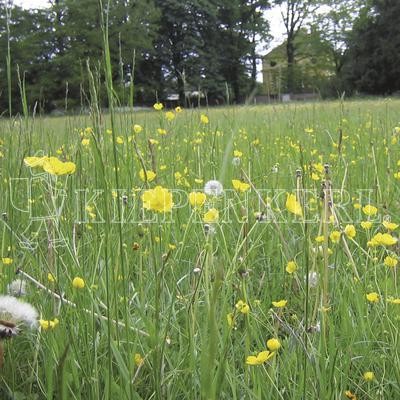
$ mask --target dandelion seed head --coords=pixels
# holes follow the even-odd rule
[[[7,291],[9,295],[18,297],[25,296],[27,293],[27,286],[25,281],[20,279],[16,279],[7,285]]]
[[[223,187],[221,183],[219,181],[215,180],[210,180],[205,184],[204,191],[207,195],[216,196],[220,196],[223,192]]]
[[[33,306],[28,303],[22,301],[13,296],[4,295],[0,297],[0,319],[12,322],[16,324],[24,324],[31,328],[37,327],[38,316],[38,312]]]

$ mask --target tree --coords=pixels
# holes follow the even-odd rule
[[[363,9],[355,23],[353,32],[349,40],[349,47],[345,55],[344,76],[352,89],[366,93],[373,94],[389,94],[400,90],[400,28],[398,15],[400,15],[400,3],[396,0],[373,0],[370,8],[367,6]]]

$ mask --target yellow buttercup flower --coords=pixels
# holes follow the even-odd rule
[[[341,235],[340,231],[335,231],[337,230],[333,231],[332,231],[330,235],[330,240],[334,243],[339,243],[341,236]]]
[[[211,208],[205,213],[203,217],[203,221],[206,223],[214,223],[218,221],[219,217],[219,213],[217,209],[213,208]]]
[[[239,180],[232,180],[232,184],[235,190],[239,192],[245,192],[250,189],[250,184],[243,182]]]
[[[162,103],[158,102],[154,104],[153,107],[156,111],[161,111],[163,108],[164,107]]]
[[[238,150],[234,150],[233,155],[235,156],[233,157],[238,157],[238,158],[242,157],[243,153],[242,152]]]
[[[370,241],[366,244],[370,247],[375,247],[380,245],[383,246],[391,246],[397,243],[397,238],[396,238],[391,235],[387,233],[381,234],[383,233],[378,233],[372,237]]]
[[[162,213],[169,212],[172,210],[173,205],[173,201],[172,194],[166,189],[161,186],[157,186],[153,189],[147,190],[142,194],[143,207],[146,209]]]
[[[287,195],[286,204],[286,209],[290,212],[298,216],[302,216],[303,214],[301,205],[297,200],[295,195],[293,194],[289,194]]]
[[[246,364],[254,366],[255,365],[261,365],[267,361],[274,356],[275,353],[267,350],[265,351],[263,351],[257,354],[257,356],[248,356],[246,359]]]
[[[366,298],[369,302],[374,303],[380,302],[379,301],[379,296],[376,292],[372,292],[367,294],[366,293]]]
[[[287,263],[286,270],[289,274],[293,274],[297,269],[297,265],[294,261],[290,261]]]
[[[2,263],[5,265],[11,265],[13,263],[13,259],[9,257],[3,257],[2,259]]]
[[[140,355],[142,354],[137,353],[134,355],[134,359],[135,365],[139,367],[140,366],[144,363],[144,360],[142,356]]]
[[[272,301],[272,304],[274,307],[281,308],[285,307],[287,304],[287,300],[281,300],[277,301]]]
[[[35,167],[41,167],[42,169],[44,161],[48,158],[45,156],[41,157],[25,157],[24,160],[24,164],[32,168]]]
[[[208,116],[204,115],[206,114],[201,114],[200,118],[200,122],[203,124],[207,124],[209,123],[209,119]]]
[[[368,204],[362,208],[363,213],[368,216],[373,216],[377,214],[378,210],[376,207],[370,204]]]
[[[52,320],[46,320],[40,319],[39,322],[41,329],[45,331],[54,329],[59,323],[59,320],[56,318]]]
[[[138,124],[134,124],[133,127],[133,129],[134,133],[138,134],[138,133],[142,132],[143,128],[142,126]]]
[[[347,237],[353,239],[356,235],[356,230],[354,226],[355,225],[349,224],[351,225],[346,225],[345,230],[344,228],[344,233],[345,233]]]
[[[389,266],[387,267],[392,267],[392,268],[396,267],[398,263],[398,259],[390,256],[387,256],[384,260],[384,265]]]
[[[383,225],[388,231],[392,231],[396,230],[399,226],[398,224],[388,221],[383,221]]]
[[[171,111],[167,111],[165,114],[165,118],[170,122],[175,119],[175,114]]]
[[[63,162],[58,159],[59,158],[53,157],[46,157],[46,158],[43,162],[43,170],[48,173],[52,175],[63,175],[72,174],[74,173],[76,169],[76,165],[72,162]]]
[[[268,340],[266,344],[268,349],[273,352],[278,351],[281,346],[281,344],[279,340],[275,338],[272,338]]]
[[[72,282],[72,286],[76,289],[83,289],[85,286],[85,281],[80,277],[75,277]]]
[[[239,300],[236,304],[235,306],[238,311],[243,314],[248,314],[250,312],[250,308],[248,304],[241,300]]]
[[[375,379],[375,376],[373,372],[371,371],[366,371],[365,373],[364,371],[363,377],[365,381],[371,381]]]
[[[189,195],[189,201],[192,207],[202,207],[204,204],[206,200],[206,196],[204,193],[200,192],[191,192]]]
[[[366,230],[372,229],[371,228],[372,226],[372,222],[370,221],[362,221],[361,223],[361,227]]]
[[[88,146],[90,144],[90,140],[89,138],[85,138],[81,140],[82,147],[83,146]]]
[[[146,174],[142,168],[139,173],[139,176],[141,180],[145,182],[147,176],[147,182],[151,182],[156,178],[156,174],[154,171],[150,170],[146,170]]]

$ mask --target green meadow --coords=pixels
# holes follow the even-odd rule
[[[273,399],[400,399],[400,293],[398,277],[400,207],[399,196],[400,162],[400,99],[376,99],[174,110],[170,109],[103,113],[93,104],[89,114],[54,117],[26,115],[0,121],[0,286],[2,293],[18,294],[38,310],[40,320],[35,328],[20,325],[18,333],[0,342],[5,353],[0,376],[0,399]]]

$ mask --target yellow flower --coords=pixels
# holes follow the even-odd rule
[[[322,235],[318,236],[315,238],[315,240],[318,244],[319,243],[323,243],[324,241],[324,236]]]
[[[158,134],[162,135],[166,135],[167,133],[167,131],[165,129],[161,128],[157,128],[157,130]]]
[[[238,157],[238,158],[242,157],[243,153],[242,152],[238,150],[234,150],[233,155],[235,156],[233,157]]]
[[[373,372],[371,371],[366,371],[365,373],[364,371],[363,377],[365,381],[371,381],[375,379],[375,376]]]
[[[204,115],[206,114],[201,114],[200,118],[200,122],[203,124],[207,124],[209,123],[209,119],[208,116]]]
[[[85,286],[85,281],[80,277],[75,277],[72,282],[72,286],[76,289],[83,289]]]
[[[203,221],[206,223],[214,223],[218,221],[219,217],[219,213],[217,209],[213,208],[211,208],[205,213],[203,217]]]
[[[297,200],[295,195],[293,194],[289,194],[287,195],[286,204],[286,209],[290,212],[296,215],[301,216],[303,215],[302,208],[300,204]]]
[[[346,225],[346,226],[344,230],[345,235],[346,233],[346,236],[352,239],[356,236],[356,231],[354,225],[350,225]]]
[[[277,301],[272,301],[272,304],[274,307],[281,308],[285,307],[287,304],[287,300],[281,300]]]
[[[392,231],[398,228],[399,226],[399,225],[389,221],[383,221],[383,225],[387,230]]]
[[[289,274],[291,274],[293,273],[297,270],[297,266],[295,262],[294,261],[290,261],[287,263],[286,270]]]
[[[248,356],[246,359],[246,364],[249,365],[260,365],[264,363],[268,360],[273,357],[275,353],[273,352],[267,351],[263,351],[259,353],[258,352],[257,356]]]
[[[52,175],[63,175],[70,174],[74,173],[76,169],[76,165],[72,162],[63,162],[58,159],[59,158],[53,157],[46,157],[44,161],[42,166],[44,171]]]
[[[320,180],[320,179],[319,175],[313,172],[312,171],[311,178],[312,180],[316,181]]]
[[[232,184],[235,190],[242,193],[248,190],[249,190],[250,186],[248,183],[242,182],[239,180],[232,180]]]
[[[116,141],[117,144],[123,144],[124,142],[124,138],[121,136],[117,136]]]
[[[56,280],[53,274],[49,272],[47,275],[47,278],[49,282],[54,283]]]
[[[370,247],[375,247],[380,245],[385,246],[389,246],[393,245],[397,243],[397,238],[394,237],[387,233],[381,234],[383,233],[377,233],[376,235],[372,237],[370,241],[366,244]]]
[[[233,313],[228,313],[227,316],[227,323],[230,328],[234,327],[235,324],[234,315]]]
[[[396,267],[398,263],[398,259],[390,256],[387,256],[384,260],[384,265],[388,266],[389,267]]]
[[[139,367],[140,366],[144,363],[144,359],[142,358],[141,354],[137,353],[134,355],[134,359],[135,365]]]
[[[168,110],[165,114],[165,118],[170,122],[175,119],[175,114],[173,112],[169,111]]]
[[[372,222],[370,221],[362,221],[361,223],[361,227],[366,230],[369,230],[372,226]]]
[[[361,207],[362,207],[360,203],[354,203],[354,205],[353,205],[355,209],[361,209]]]
[[[85,138],[81,140],[81,144],[84,146],[88,146],[90,144],[90,140],[89,138]]]
[[[248,314],[250,312],[250,308],[249,305],[241,300],[239,300],[236,304],[235,306],[238,311],[243,314]]]
[[[152,182],[155,178],[156,177],[156,173],[154,171],[150,170],[146,170],[146,175],[143,169],[141,169],[139,173],[140,179],[145,182],[146,180],[146,176],[148,182]]]
[[[362,208],[363,213],[368,216],[372,216],[376,215],[378,210],[375,206],[368,204]]]
[[[332,231],[330,235],[330,240],[334,243],[339,243],[341,235],[341,233],[340,232],[335,230],[336,231]]]
[[[134,124],[133,127],[133,129],[134,133],[138,134],[138,133],[142,132],[143,128],[142,126],[138,124]]]
[[[266,344],[268,349],[273,352],[277,351],[281,346],[281,344],[279,340],[275,338],[272,338],[268,340]]]
[[[40,319],[39,322],[41,329],[45,331],[53,329],[59,324],[59,320],[56,318],[52,320],[46,320]]]
[[[2,263],[5,265],[11,265],[13,263],[13,259],[8,257],[3,257],[2,259]]]
[[[162,103],[161,103],[158,102],[154,104],[153,107],[156,111],[161,111],[163,108],[164,107]]]
[[[351,400],[357,400],[357,399],[356,395],[351,392],[350,390],[346,390],[344,393],[347,398]]]
[[[157,186],[153,189],[147,190],[142,194],[143,207],[146,209],[164,213],[172,211],[173,203],[172,194],[166,189],[161,186]]]
[[[178,113],[182,112],[183,111],[182,107],[178,106],[175,108],[175,112]]]
[[[400,298],[398,298],[388,297],[387,300],[388,303],[393,304],[400,305]]]
[[[380,302],[379,301],[379,296],[376,292],[372,292],[367,294],[366,293],[366,298],[369,302],[374,303]]]
[[[204,193],[200,192],[191,192],[189,195],[189,201],[192,207],[202,207],[204,204],[206,200],[206,196]]]
[[[32,168],[35,167],[43,167],[43,165],[44,161],[48,158],[45,156],[43,157],[25,157],[24,160],[25,165],[26,165]]]

